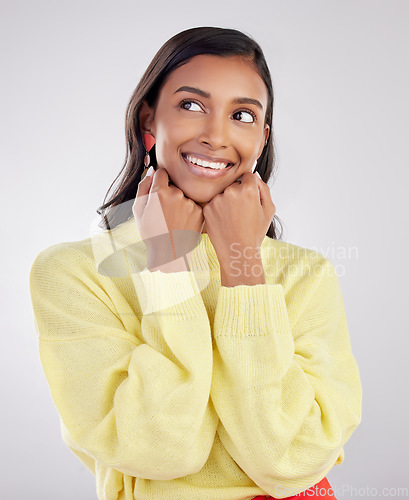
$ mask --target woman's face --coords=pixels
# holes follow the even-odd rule
[[[245,172],[252,171],[255,162],[262,152],[269,134],[269,126],[264,124],[268,95],[264,82],[250,64],[238,56],[230,57],[222,57],[211,55],[199,55],[171,73],[159,94],[155,112],[145,104],[140,115],[142,131],[151,133],[156,138],[156,156],[158,168],[165,168],[169,175],[171,182],[184,192],[186,196],[203,206],[217,194],[222,192]],[[217,167],[223,167],[228,163],[228,168],[217,169],[200,167],[191,164],[200,160],[221,163]]]

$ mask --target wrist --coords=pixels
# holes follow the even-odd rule
[[[220,264],[221,280],[221,285],[224,286],[231,287],[241,285],[250,285],[265,284],[265,280],[264,271],[261,258],[251,258],[253,259],[237,260],[232,259],[227,263]]]
[[[180,257],[180,258],[163,263],[164,262],[158,263],[160,262],[154,261],[148,262],[147,267],[149,271],[153,272],[158,270],[165,273],[172,273],[186,271],[190,271],[189,264],[187,258]]]

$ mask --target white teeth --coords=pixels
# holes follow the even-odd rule
[[[217,169],[223,169],[227,167],[228,163],[215,162],[211,162],[203,160],[190,156],[186,155],[187,160],[194,164],[204,167],[208,168]]]

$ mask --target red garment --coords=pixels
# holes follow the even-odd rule
[[[301,498],[313,499],[318,500],[336,500],[334,493],[330,484],[325,476],[321,481],[308,489],[296,495],[288,497],[285,497],[285,500],[297,500]],[[274,497],[270,496],[258,496],[253,498],[253,500],[265,500],[269,499],[274,500]]]

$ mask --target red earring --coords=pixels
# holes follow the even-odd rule
[[[149,152],[152,148],[154,145],[156,141],[154,137],[150,134],[148,133],[144,133],[143,136],[143,140],[146,151]]]
[[[149,153],[156,141],[154,137],[150,134],[148,133],[144,133],[143,136],[143,142],[145,147],[146,153],[144,159],[144,169],[141,176],[142,181],[146,174],[150,164],[150,157]]]

